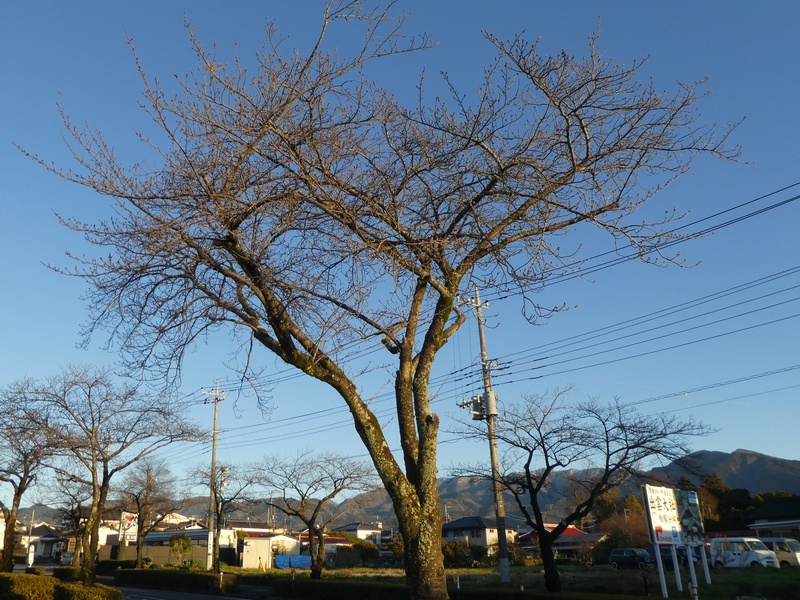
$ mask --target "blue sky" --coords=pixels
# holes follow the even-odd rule
[[[495,388],[502,402],[517,402],[522,395],[573,385],[573,399],[618,397],[645,412],[668,410],[701,419],[719,430],[695,447],[728,452],[740,448],[800,461],[797,425],[800,421],[799,284],[800,202],[789,200],[800,193],[800,166],[800,62],[800,6],[792,0],[767,2],[656,2],[412,1],[398,3],[409,12],[408,33],[429,32],[438,45],[428,52],[394,60],[384,82],[400,96],[410,95],[422,68],[434,88],[439,70],[446,70],[467,89],[476,82],[492,51],[480,32],[483,28],[505,38],[523,30],[545,52],[585,53],[589,36],[599,28],[599,46],[607,57],[626,64],[649,56],[643,72],[661,89],[674,89],[675,82],[709,78],[709,95],[701,105],[704,120],[721,123],[745,119],[733,136],[743,150],[740,162],[698,161],[692,172],[655,198],[652,210],[691,211],[690,221],[711,217],[704,226],[740,219],[703,239],[682,245],[681,253],[692,268],[662,268],[630,262],[551,287],[542,295],[542,303],[574,307],[534,328],[522,323],[519,303],[486,290],[489,355],[508,368],[495,374]],[[59,226],[54,213],[87,217],[104,214],[109,202],[48,173],[13,148],[12,141],[61,165],[69,166],[57,106],[60,97],[73,119],[101,128],[125,159],[136,160],[142,150],[133,140],[132,129],[145,121],[137,106],[140,84],[125,36],[131,36],[146,72],[165,80],[194,66],[184,15],[206,45],[216,45],[222,57],[231,57],[235,48],[246,59],[263,44],[265,20],[274,17],[291,45],[306,45],[318,25],[321,2],[131,2],[5,2],[0,9],[0,55],[2,59],[0,142],[2,253],[0,385],[25,376],[48,376],[69,363],[114,363],[97,337],[86,350],[77,348],[79,327],[86,317],[82,282],[52,273],[43,264],[66,265],[65,251],[92,252],[81,239]],[[265,422],[250,398],[236,396],[227,339],[214,339],[188,356],[183,393],[195,400],[219,378],[228,397],[221,407],[220,461],[234,462],[308,446],[350,454],[363,454],[340,401],[322,387],[301,379],[264,353],[258,356],[273,374],[269,389],[275,409]],[[472,321],[440,355],[441,372],[462,368],[477,361],[477,332]],[[441,472],[458,459],[484,459],[485,447],[442,433]],[[458,412],[455,403],[475,392],[465,380],[451,377],[438,390],[437,409],[446,421]],[[207,460],[207,448],[198,447],[166,454],[178,469]],[[389,381],[375,377],[365,387],[386,404]],[[210,425],[210,406],[197,405],[195,418]],[[711,296],[750,283],[754,285],[717,299]],[[680,306],[684,309],[668,317],[654,313]],[[785,205],[749,216],[783,200]],[[640,326],[630,320],[649,315]],[[686,306],[704,297],[703,305]]]

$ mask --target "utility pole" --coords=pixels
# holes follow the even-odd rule
[[[215,544],[215,529],[216,495],[215,491],[216,487],[216,454],[218,427],[218,406],[220,401],[224,399],[224,392],[219,392],[219,381],[217,380],[214,391],[207,392],[201,387],[201,393],[210,396],[211,400],[207,400],[206,403],[211,401],[214,405],[213,418],[212,441],[211,464],[209,483],[210,489],[208,523],[207,558],[207,571],[215,570],[216,563],[214,554]]]
[[[486,420],[490,452],[491,470],[498,537],[498,553],[500,577],[500,583],[506,585],[511,583],[508,549],[505,522],[505,511],[501,485],[499,479],[499,465],[496,436],[497,398],[491,387],[491,368],[486,347],[482,309],[489,304],[481,304],[479,292],[476,284],[475,293],[475,299],[464,299],[463,303],[475,308],[478,324],[484,392],[482,396],[476,396],[460,405],[464,407],[470,407],[474,420]]]

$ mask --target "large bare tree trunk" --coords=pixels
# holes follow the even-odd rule
[[[19,501],[15,496],[11,509],[4,515],[5,521],[5,528],[3,540],[4,545],[0,559],[0,572],[12,572],[14,564],[15,532],[18,510]]]
[[[322,571],[324,567],[325,549],[323,532],[320,529],[312,533],[309,529],[309,553],[312,561],[311,570],[311,579],[322,579]],[[317,542],[311,541],[316,537]]]
[[[397,519],[401,523],[400,531],[404,541],[404,561],[411,600],[444,600],[448,598],[441,543],[441,532],[442,522],[437,495],[436,501],[420,507],[418,518]]]
[[[539,536],[540,551],[543,565],[545,585],[548,592],[561,592],[561,585],[560,574],[557,567],[553,550],[553,539],[548,533],[542,532]]]

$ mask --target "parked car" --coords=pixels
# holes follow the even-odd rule
[[[679,567],[683,567],[688,565],[688,557],[691,555],[693,563],[697,564],[699,560],[699,552],[694,547],[689,554],[685,546],[678,546],[676,549],[677,558]],[[663,566],[667,569],[672,569],[674,568],[671,549],[670,545],[664,544],[658,544],[659,552]],[[654,548],[649,550],[655,562],[656,557]]]
[[[774,552],[781,568],[792,566],[796,567],[800,566],[800,542],[793,538],[775,537],[761,537],[760,539],[768,549]]]
[[[640,548],[620,548],[611,550],[609,558],[609,563],[613,569],[628,568],[636,568],[643,570],[654,563],[654,558],[647,550]]]
[[[749,537],[730,537],[726,538],[714,538],[710,540],[710,562],[716,568],[779,567],[779,563],[774,552],[768,549],[766,545],[757,538]]]

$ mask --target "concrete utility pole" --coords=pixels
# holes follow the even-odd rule
[[[505,511],[502,490],[499,480],[499,466],[496,437],[496,418],[498,413],[496,395],[491,388],[491,367],[488,357],[485,339],[482,312],[482,307],[488,307],[488,303],[482,305],[480,299],[479,292],[476,285],[475,294],[475,299],[463,299],[463,303],[475,308],[478,323],[484,394],[465,402],[460,406],[469,406],[475,420],[486,420],[490,451],[491,469],[498,537],[498,553],[500,577],[501,584],[510,584],[511,580],[505,522]]]
[[[216,498],[216,452],[218,428],[218,406],[220,401],[224,399],[224,392],[219,392],[219,381],[217,380],[214,391],[207,392],[201,387],[201,393],[211,397],[210,401],[214,403],[212,439],[211,467],[210,472],[210,492],[209,505],[207,551],[207,571],[213,571],[215,565],[214,554]]]

